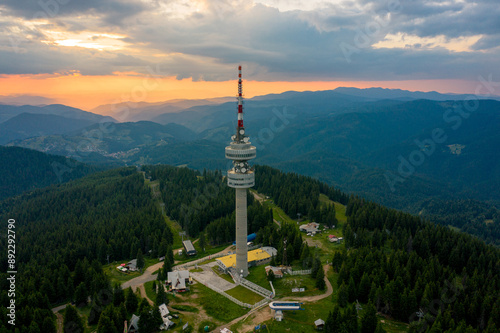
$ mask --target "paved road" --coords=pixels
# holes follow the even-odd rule
[[[230,282],[218,276],[211,268],[217,265],[215,262],[212,262],[207,264],[198,266],[204,270],[201,272],[192,272],[190,273],[193,278],[199,282],[205,285],[210,284],[223,291],[226,291],[236,287],[236,284]]]
[[[151,281],[155,280],[157,276],[152,274],[154,272],[163,266],[163,261],[148,267],[143,274],[135,278],[125,282],[122,285],[122,289],[127,289],[128,287],[132,287],[132,290],[136,291],[136,288],[145,283]]]
[[[125,282],[122,285],[122,289],[126,289],[130,286],[135,291],[139,286],[147,282],[155,280],[157,276],[152,274],[154,272],[163,266],[163,261],[156,264],[148,267],[144,273],[140,276]],[[213,257],[213,254],[194,261],[185,263],[181,265],[181,267],[186,266],[188,267],[193,266],[197,263],[207,260]],[[218,253],[216,254],[224,253],[224,254],[229,252],[233,246],[232,244],[226,248]],[[179,249],[175,250],[176,251]]]
[[[52,312],[55,313],[56,313],[61,310],[66,308],[68,304],[65,304],[54,308],[52,308]]]

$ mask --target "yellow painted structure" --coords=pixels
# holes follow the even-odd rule
[[[248,252],[248,262],[249,266],[259,265],[269,261],[271,257],[267,252],[261,249],[257,249]],[[215,259],[219,262],[219,266],[223,265],[226,269],[230,267],[236,267],[236,254],[226,256]]]

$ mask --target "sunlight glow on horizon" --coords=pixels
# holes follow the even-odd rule
[[[81,75],[77,72],[70,72],[65,75],[0,75],[0,86],[4,87],[1,95],[23,95],[29,91],[29,95],[46,97],[52,99],[54,103],[58,103],[86,110],[91,110],[99,105],[129,102],[135,103],[140,102],[154,103],[177,99],[198,99],[237,96],[237,79],[219,82],[199,81],[193,81],[189,79],[178,80],[174,77],[165,77],[159,78],[140,76],[135,73],[117,73],[117,75],[95,76]],[[376,87],[417,91],[437,91],[443,93],[470,93],[474,91],[475,82],[456,80],[432,80],[382,81],[298,81],[294,82],[284,81],[271,82],[259,81],[249,81],[243,80],[243,86],[245,98],[289,91],[309,91],[332,90],[338,87],[348,87],[365,88]]]

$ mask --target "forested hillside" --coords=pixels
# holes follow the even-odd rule
[[[94,172],[99,169],[61,156],[50,155],[34,150],[17,147],[8,147],[0,146],[0,172],[1,176],[0,185],[0,200],[8,197],[17,195],[25,191],[43,187],[58,183],[62,183],[73,179],[77,179]]]
[[[326,332],[349,331],[358,325],[353,304],[357,300],[362,303],[371,303],[382,314],[410,324],[412,332],[466,332],[495,332],[500,325],[500,301],[498,297],[500,269],[500,251],[469,235],[427,222],[418,217],[396,211],[356,197],[351,197],[327,185],[309,177],[283,173],[270,167],[256,166],[257,191],[268,196],[290,216],[301,212],[302,219],[315,220],[325,224],[335,220],[336,212],[332,205],[321,203],[320,197],[346,204],[347,223],[342,231],[345,239],[345,251],[340,246],[331,259],[338,288],[327,324]],[[50,308],[56,304],[75,300],[84,302],[91,296],[93,314],[89,318],[89,324],[114,325],[117,331],[136,308],[127,302],[136,296],[111,285],[101,266],[109,261],[133,259],[142,253],[155,257],[167,252],[173,241],[173,234],[158,210],[141,174],[131,167],[92,174],[79,180],[39,190],[0,202],[0,218],[4,221],[15,219],[17,263],[16,306],[17,327],[22,332],[55,332],[54,319]],[[144,171],[154,181],[159,181],[160,191],[167,215],[178,222],[193,237],[204,231],[210,244],[220,244],[234,240],[234,190],[227,187],[220,171],[200,171],[168,166],[145,166]],[[261,204],[249,193],[248,232],[257,232],[257,242],[278,248],[275,264],[301,263],[303,267],[322,273],[318,250],[307,246],[295,223],[273,224],[273,213],[267,204]],[[0,332],[9,332],[5,327],[8,283],[6,274],[2,273],[0,299],[2,303]],[[2,257],[0,264],[3,273],[7,271],[7,259]],[[6,248],[6,238],[0,238],[1,248]],[[141,312],[148,317],[148,308],[143,306]]]
[[[50,309],[51,305],[72,300],[78,287],[84,290],[84,300],[88,296],[92,296],[94,302],[103,295],[112,295],[113,291],[107,278],[100,266],[109,261],[135,259],[140,249],[145,254],[151,250],[153,256],[166,251],[167,244],[172,244],[172,234],[157,209],[152,203],[150,191],[144,186],[144,178],[134,167],[98,173],[63,185],[50,187],[0,202],[1,221],[15,219],[16,249],[16,268],[18,272],[16,279],[16,327],[22,332],[28,332],[28,328],[34,322],[42,332],[54,332],[54,330],[42,330],[42,324],[53,327],[54,317]],[[2,290],[0,298],[2,303],[1,314],[1,326],[6,322],[7,290],[7,256],[2,256],[0,261]],[[0,238],[1,247],[6,249],[7,238]],[[49,322],[45,323],[43,318],[50,318]],[[120,328],[124,325],[121,320]]]
[[[220,244],[234,241],[235,233],[235,191],[227,186],[224,178],[220,171],[206,171],[201,172],[185,168],[179,168],[168,166],[145,166],[143,168],[153,181],[160,180],[160,189],[165,207],[166,214],[178,222],[189,235],[194,237],[207,228],[207,237],[212,244]],[[256,232],[272,222],[272,211],[263,208],[252,196],[248,195],[248,233]]]
[[[410,332],[496,332],[500,325],[500,300],[497,295],[500,285],[500,250],[466,234],[460,233],[423,221],[417,217],[386,208],[359,198],[351,198],[347,207],[348,224],[344,231],[346,251],[336,254],[333,259],[333,266],[339,273],[339,305],[346,306],[350,301],[370,302],[376,306],[377,310],[399,320],[411,323]],[[327,332],[336,332],[338,324],[334,310],[327,322]]]

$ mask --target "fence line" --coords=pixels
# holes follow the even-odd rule
[[[204,285],[218,293],[232,301],[237,304],[243,307],[249,308],[250,309],[261,306],[262,305],[270,301],[270,299],[266,297],[262,300],[252,305],[241,301],[223,291],[217,287],[207,282]]]
[[[240,278],[240,284],[248,289],[257,293],[264,297],[269,298],[271,297],[272,293],[272,292],[244,278]]]
[[[293,275],[304,275],[311,274],[312,269],[304,270],[298,270],[294,271],[290,269],[288,269],[286,270],[288,274]]]

